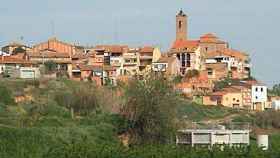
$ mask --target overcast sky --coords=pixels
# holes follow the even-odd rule
[[[280,1],[278,0],[173,0],[81,0],[1,0],[0,11],[0,44],[1,46],[11,41],[18,41],[23,37],[23,41],[29,45],[47,40],[49,37],[54,35],[64,41],[85,45],[106,44],[128,44],[132,46],[151,45],[160,46],[164,52],[169,48],[175,37],[175,15],[178,10],[182,8],[189,16],[189,37],[196,40],[201,35],[205,33],[212,32],[221,38],[229,42],[232,48],[247,52],[251,55],[253,66],[253,75],[265,83],[269,85],[280,83],[280,46],[279,42],[280,36]]]

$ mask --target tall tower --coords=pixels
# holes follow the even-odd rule
[[[187,16],[181,9],[180,11],[176,16],[176,40],[187,40],[187,26],[188,28],[187,19],[188,17]]]

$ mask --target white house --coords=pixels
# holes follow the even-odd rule
[[[268,108],[266,104],[267,102],[267,87],[263,85],[257,84],[253,85],[252,86],[252,91],[251,89],[252,97],[252,110],[262,111],[266,109],[267,108]]]
[[[280,110],[280,100],[276,100],[272,101],[272,109],[276,110]]]

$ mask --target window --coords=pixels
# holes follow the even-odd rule
[[[254,97],[257,99],[258,99],[258,96]]]
[[[179,21],[179,29],[183,28],[182,27],[182,21]]]
[[[256,86],[255,91],[258,92],[258,88]]]
[[[237,98],[233,98],[233,101],[237,100],[235,99]]]
[[[261,88],[261,92],[263,92],[263,88]]]
[[[209,68],[207,70],[209,76],[212,76],[213,74],[213,69]]]

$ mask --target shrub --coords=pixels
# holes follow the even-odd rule
[[[122,110],[127,119],[131,122],[131,126],[129,130],[132,136],[132,143],[140,143],[140,144],[145,142],[156,143],[169,141],[169,140],[176,128],[175,122],[178,102],[176,94],[173,90],[172,85],[168,81],[163,78],[154,76],[150,76],[144,80],[135,80],[131,81],[125,89],[124,97],[126,101]]]
[[[14,100],[12,96],[12,93],[6,86],[0,85],[0,103],[2,103],[6,105],[14,104]]]

